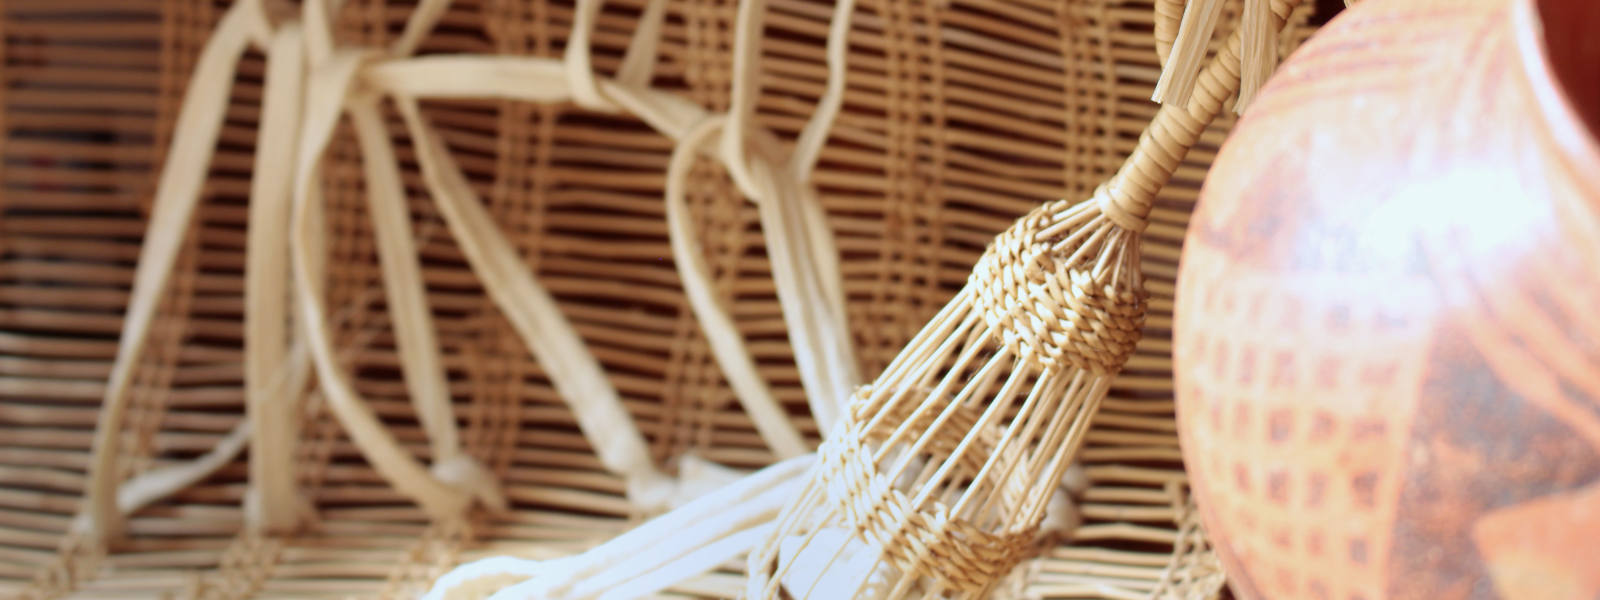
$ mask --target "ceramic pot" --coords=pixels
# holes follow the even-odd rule
[[[1186,238],[1176,299],[1175,358],[1181,443],[1199,505],[1237,593],[1245,598],[1339,599],[1424,598],[1600,598],[1600,148],[1600,3],[1592,0],[1363,0],[1335,19],[1282,65],[1225,144],[1209,175]]]

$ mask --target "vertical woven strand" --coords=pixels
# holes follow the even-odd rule
[[[189,137],[175,139],[162,171],[145,245],[141,247],[139,264],[118,353],[106,390],[103,410],[99,416],[95,438],[87,513],[95,533],[105,539],[119,536],[122,525],[115,503],[119,454],[115,449],[127,407],[127,396],[169,278],[199,200],[205,172],[221,124],[228,86],[232,83],[234,67],[248,40],[246,35],[252,15],[244,10],[232,10],[224,17],[219,34],[209,41],[195,70],[209,86],[187,90],[176,128],[200,132]]]
[[[1117,96],[1116,58],[1112,53],[1110,32],[1119,24],[1111,18],[1105,2],[1084,2],[1077,0],[1061,0],[1055,3],[1055,11],[1061,24],[1057,33],[1063,66],[1061,93],[1063,113],[1062,189],[1065,198],[1086,197],[1120,165],[1122,158],[1114,147],[1114,136],[1106,134],[1117,129]]]
[[[244,339],[246,412],[251,421],[255,452],[251,452],[246,520],[251,528],[281,532],[295,527],[304,516],[297,489],[295,454],[298,391],[287,371],[304,365],[292,365],[287,355],[290,336],[287,305],[289,270],[283,258],[288,239],[289,200],[288,166],[293,164],[305,69],[302,38],[297,28],[287,27],[276,35],[268,52],[261,129],[250,196],[250,218],[246,242]]]
[[[782,311],[811,411],[824,431],[839,417],[839,404],[861,382],[851,336],[844,326],[843,296],[838,279],[836,248],[821,216],[814,190],[787,178],[791,174],[779,143],[769,132],[754,123],[760,87],[760,47],[765,34],[763,20],[768,10],[766,0],[747,0],[739,3],[734,26],[733,74],[727,120],[718,149],[719,156],[742,192],[757,205]]]
[[[938,266],[938,248],[925,238],[937,229],[928,217],[939,214],[945,195],[933,193],[942,184],[946,151],[943,135],[947,130],[944,121],[942,43],[933,33],[943,29],[939,17],[944,10],[934,3],[915,0],[879,0],[870,4],[881,22],[885,60],[885,176],[877,267],[872,280],[870,307],[878,324],[863,331],[885,362],[909,335],[917,330],[941,297],[937,279],[918,281],[916,276]]]
[[[918,163],[926,165],[921,172],[923,194],[913,198],[907,217],[911,224],[910,233],[912,261],[904,275],[901,304],[907,306],[901,313],[907,317],[898,327],[897,338],[908,339],[936,313],[947,293],[940,278],[946,259],[944,222],[950,190],[946,177],[953,159],[952,111],[950,105],[951,66],[944,41],[934,32],[947,31],[951,6],[942,2],[921,2],[921,21],[917,45],[927,65],[927,96],[917,103],[925,106],[927,126],[917,145],[921,149]]]
[[[680,455],[690,444],[696,424],[689,421],[696,414],[689,409],[705,394],[712,357],[704,329],[698,325],[700,319],[693,310],[692,299],[686,294],[673,322],[661,396],[661,414],[657,417],[652,453],[659,461]],[[721,35],[726,11],[722,2],[690,1],[679,5],[684,31],[686,57],[683,76],[688,89],[684,92],[697,104],[715,109],[726,104],[725,66],[728,54]],[[705,234],[696,245],[700,253],[714,247],[716,295],[725,303],[726,282],[741,254],[739,241],[746,227],[737,208],[729,209],[729,204],[736,201],[728,192],[729,186],[705,164],[699,164],[688,175],[690,182],[687,198],[691,206],[713,206],[695,211],[695,228]],[[674,256],[674,262],[682,279],[682,258]],[[667,208],[669,235],[672,225],[670,204]]]
[[[510,222],[514,231],[529,233],[511,238],[532,273],[539,270],[541,258],[539,239],[547,235],[547,189],[559,182],[552,181],[552,150],[556,122],[562,113],[558,107],[501,100],[496,105],[495,176],[487,199],[491,212]],[[484,408],[472,412],[481,419],[472,425],[467,435],[477,441],[477,453],[500,481],[508,481],[518,449],[517,432],[530,425],[525,423],[522,409],[530,394],[527,383],[536,370],[515,330],[486,294],[476,302],[477,341],[464,341],[464,348],[481,347],[482,364],[467,364],[469,372],[479,373],[484,382],[476,388],[472,402]],[[547,1],[497,0],[486,3],[480,10],[497,54],[549,56],[553,53],[551,26],[547,24]]]
[[[155,439],[162,428],[180,360],[180,351],[194,331],[191,320],[198,266],[201,224],[184,234],[182,247],[178,254],[167,290],[156,310],[149,337],[144,341],[147,347],[129,385],[129,413],[123,425],[123,440],[117,452],[118,466],[115,472],[124,483],[132,476],[150,470],[156,458]]]

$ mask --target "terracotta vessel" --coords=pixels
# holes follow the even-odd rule
[[[1364,0],[1339,16],[1289,60],[1256,100],[1215,161],[1188,233],[1177,292],[1175,343],[1181,441],[1196,495],[1236,591],[1243,598],[1299,599],[1600,598],[1600,145],[1600,3],[1593,0]]]

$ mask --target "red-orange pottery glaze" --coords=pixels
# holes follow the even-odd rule
[[[1175,354],[1181,441],[1193,488],[1236,593],[1247,599],[1345,600],[1498,598],[1544,600],[1600,598],[1600,145],[1600,0],[1363,0],[1335,19],[1282,65],[1225,144],[1208,177],[1188,232],[1176,297]]]

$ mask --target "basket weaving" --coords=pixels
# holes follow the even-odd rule
[[[963,284],[993,236],[1046,199],[1086,197],[1118,168],[1155,112],[1159,40],[1171,40],[1173,2],[1086,0],[1027,2],[716,0],[553,3],[536,0],[285,2],[18,0],[4,4],[0,232],[0,597],[413,597],[457,563],[503,554],[545,560],[582,552],[735,476],[718,466],[749,471],[814,449],[856,386],[869,381]],[[1186,496],[1172,413],[1169,330],[1178,245],[1205,166],[1232,120],[1213,122],[1158,197],[1142,240],[1149,301],[1144,334],[1094,419],[1079,456],[1088,480],[1071,537],[1011,572],[1002,595],[1046,598],[1212,597],[1223,581]],[[743,559],[670,584],[666,594],[730,598],[745,590]],[[1310,33],[1304,8],[1290,18],[1280,53]],[[216,146],[212,152],[200,99],[215,91]],[[194,197],[192,220],[170,208]]]

